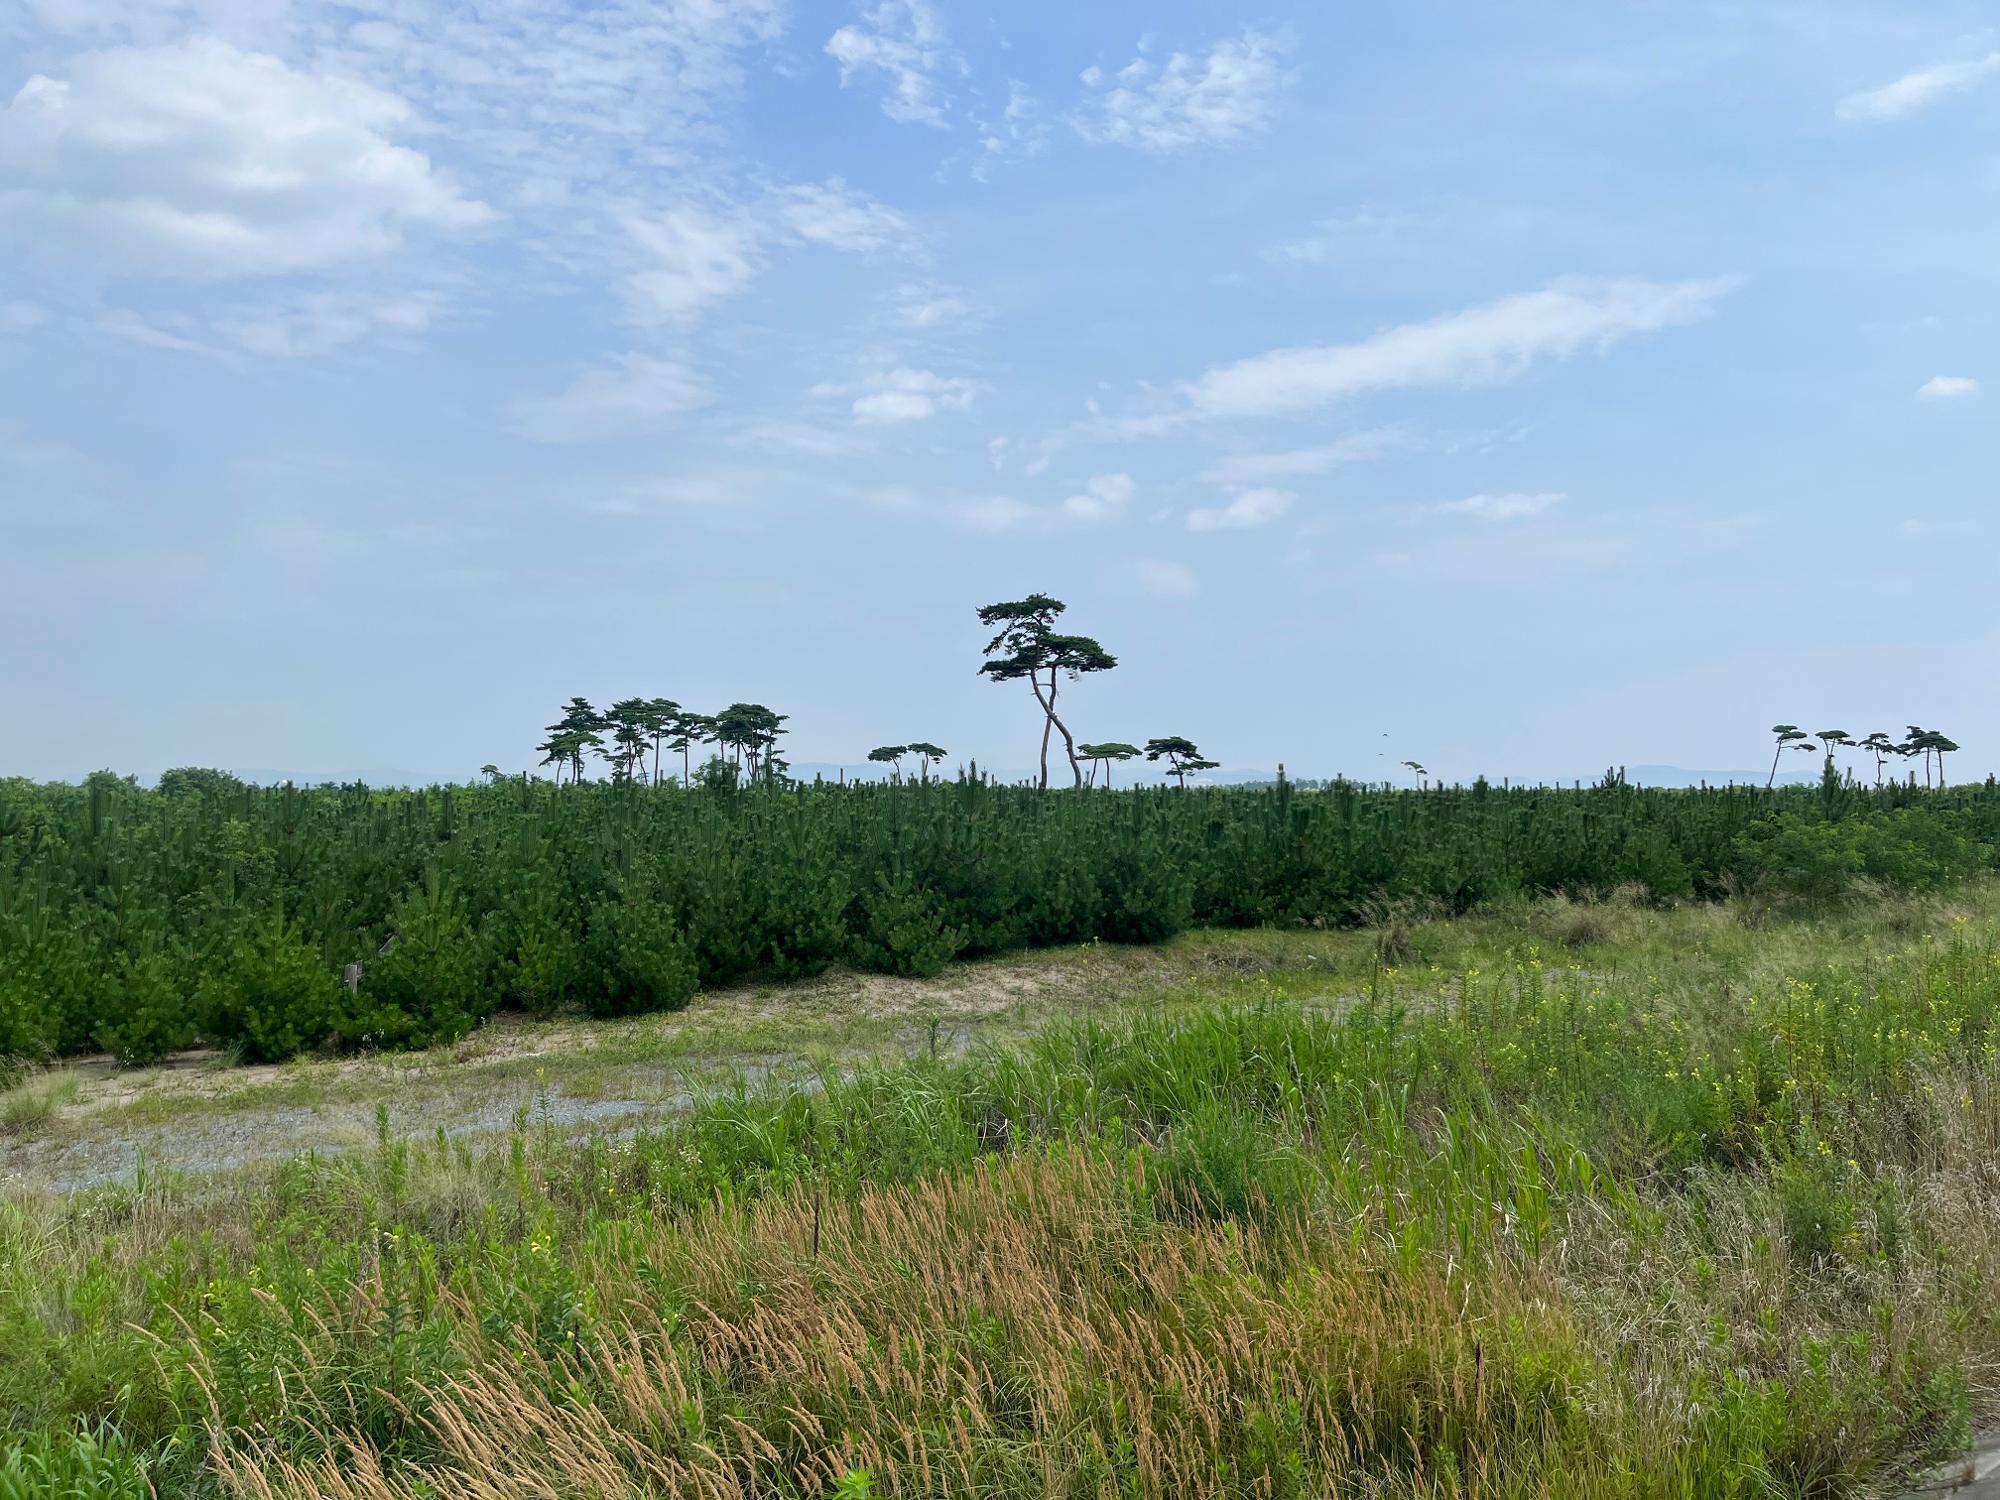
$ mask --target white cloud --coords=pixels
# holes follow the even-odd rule
[[[870,423],[892,423],[927,419],[941,410],[968,410],[980,388],[975,381],[961,377],[942,376],[926,370],[898,368],[869,378],[862,393],[855,398],[851,407],[857,420]]]
[[[589,508],[603,514],[637,514],[673,508],[713,509],[730,506],[740,497],[737,487],[728,477],[711,474],[692,474],[631,482]]]
[[[1291,493],[1271,488],[1245,490],[1220,506],[1193,510],[1187,517],[1188,530],[1203,531],[1255,528],[1276,520],[1288,511],[1295,497]]]
[[[491,209],[460,194],[421,153],[390,138],[412,118],[402,98],[348,78],[294,70],[278,59],[207,37],[177,45],[87,52],[71,61],[66,78],[33,75],[0,115],[0,225],[49,248],[66,247],[121,267],[202,278],[285,273],[396,249],[409,227],[463,230],[491,220]]]
[[[1085,140],[1131,147],[1156,154],[1236,144],[1270,127],[1286,80],[1280,61],[1289,47],[1285,39],[1247,30],[1239,39],[1219,41],[1204,59],[1176,51],[1162,67],[1141,56],[1120,70],[1107,86],[1103,71],[1092,67],[1082,77],[1092,94],[1072,123]]]
[[[775,211],[782,226],[799,239],[845,251],[867,253],[912,247],[913,237],[909,223],[902,216],[868,195],[849,188],[838,176],[820,184],[799,184],[780,189],[775,196]]]
[[[843,87],[863,72],[875,71],[886,75],[889,87],[880,107],[895,121],[946,128],[949,97],[937,75],[956,64],[941,25],[926,0],[881,0],[863,11],[861,22],[839,28],[826,43],[825,50],[839,65]]]
[[[1979,382],[1971,377],[1938,375],[1925,382],[1915,393],[1916,397],[1923,400],[1947,400],[1961,398],[1975,394],[1979,389]]]
[[[428,294],[382,296],[331,291],[311,293],[285,303],[232,309],[215,319],[214,331],[221,339],[246,353],[268,357],[306,357],[322,355],[375,333],[413,336],[424,331],[437,315],[438,301]]]
[[[822,183],[791,184],[771,189],[760,198],[713,205],[684,202],[649,211],[628,208],[623,215],[630,247],[625,285],[630,313],[640,323],[690,323],[715,304],[743,291],[763,269],[773,244],[813,244],[853,253],[895,252],[919,257],[920,247],[905,217],[836,177]]]
[[[177,352],[212,355],[218,352],[191,335],[191,323],[182,315],[169,319],[174,326],[164,326],[130,310],[114,309],[101,315],[94,324],[98,331],[145,346]]]
[[[1305,410],[1368,391],[1495,381],[1516,374],[1539,358],[1563,358],[1585,348],[1603,348],[1625,337],[1695,320],[1727,289],[1724,282],[1700,281],[1675,283],[1619,282],[1592,289],[1551,289],[1520,295],[1429,322],[1400,326],[1356,343],[1279,349],[1206,372],[1187,391],[1195,412],[1216,417],[1265,416]]]
[[[899,286],[890,296],[890,316],[897,323],[910,329],[927,330],[946,326],[971,327],[983,321],[983,316],[962,292],[952,287],[934,282],[914,282]]]
[[[1227,485],[1263,483],[1270,480],[1322,474],[1339,465],[1376,458],[1405,440],[1399,428],[1385,428],[1351,434],[1329,444],[1274,453],[1232,455],[1217,462],[1202,474],[1203,480]]]
[[[1434,529],[1431,541],[1419,548],[1375,554],[1374,565],[1420,580],[1455,579],[1521,585],[1558,575],[1626,568],[1657,571],[1689,558],[1743,547],[1754,541],[1765,524],[1762,518],[1750,514],[1704,517],[1666,511],[1606,516],[1592,524],[1560,527],[1512,527],[1474,532],[1461,528]]]
[[[973,529],[987,531],[1007,530],[1046,520],[1046,514],[1039,508],[1006,496],[990,496],[954,502],[949,508],[951,514],[963,524]]]
[[[747,524],[758,519],[758,512],[767,508],[774,498],[795,494],[800,476],[784,469],[723,464],[676,473],[633,477],[581,498],[580,509],[599,515],[641,517],[671,514],[697,515],[710,523]]]
[[[1441,504],[1436,508],[1443,513],[1465,515],[1496,521],[1510,521],[1542,515],[1568,497],[1562,493],[1518,493],[1481,494]]]
[[[0,303],[0,329],[9,332],[22,332],[46,322],[49,316],[45,308],[30,300],[18,299]]]
[[[1416,219],[1405,213],[1380,211],[1366,205],[1347,216],[1321,220],[1310,235],[1273,246],[1261,252],[1263,260],[1276,265],[1321,268],[1341,261],[1362,248],[1378,252],[1414,226]]]
[[[1968,89],[2000,71],[2000,52],[1992,52],[1982,58],[1937,64],[1910,72],[1887,84],[1851,93],[1839,102],[1836,113],[1843,119],[1885,121],[1903,117],[1948,94]]]
[[[52,32],[91,39],[100,43],[161,41],[193,31],[223,36],[239,43],[246,39],[272,36],[286,9],[286,0],[25,0],[24,7],[39,25]]]
[[[1158,596],[1172,598],[1191,597],[1199,591],[1199,579],[1189,567],[1177,562],[1138,558],[1133,565],[1134,576],[1145,591]]]
[[[743,214],[718,212],[693,204],[683,204],[647,215],[629,213],[625,222],[638,262],[625,278],[628,306],[635,321],[648,324],[691,321],[712,305],[735,294],[748,285],[761,267],[759,225]]]
[[[996,165],[1029,159],[1041,154],[1047,147],[1050,128],[1042,116],[1040,100],[1020,81],[1010,81],[1008,101],[998,121],[976,119],[981,155],[972,168],[974,177],[984,182]]]
[[[778,449],[824,459],[853,456],[868,451],[868,442],[850,430],[834,430],[810,424],[769,418],[753,418],[730,426],[724,434],[731,446],[765,452]]]
[[[1128,474],[1111,473],[1092,477],[1079,493],[1071,495],[1063,502],[1064,510],[1075,519],[1092,522],[1107,520],[1119,513],[1132,496],[1135,486]]]
[[[1121,514],[1134,492],[1133,481],[1124,473],[1095,476],[1077,493],[1060,502],[1032,502],[1006,494],[928,496],[897,486],[876,491],[876,501],[899,511],[946,519],[973,530],[992,532],[1022,530],[1053,532],[1096,524]]]
[[[699,374],[682,363],[637,353],[617,355],[608,366],[584,372],[567,389],[555,395],[517,401],[511,411],[519,431],[537,441],[556,443],[589,442],[628,434],[658,430],[688,412],[710,404],[714,395]]]
[[[783,24],[783,0],[602,0],[586,5],[518,0],[361,0],[351,5],[294,5],[294,46],[410,100],[450,139],[455,156],[481,162],[511,211],[543,215],[548,233],[584,250],[601,229],[589,208],[655,189],[663,167],[682,168],[709,142],[717,107],[740,91],[741,53],[777,37]]]

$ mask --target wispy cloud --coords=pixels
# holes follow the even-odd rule
[[[1050,514],[1044,509],[1012,497],[995,495],[951,502],[947,507],[953,518],[969,528],[984,531],[1012,530],[1029,524],[1046,524]]]
[[[182,353],[221,355],[221,351],[197,337],[190,320],[184,315],[175,315],[163,320],[150,319],[129,309],[112,309],[99,316],[93,325],[98,331],[142,346]],[[222,355],[227,363],[230,357]]]
[[[1709,280],[1670,283],[1618,282],[1592,288],[1553,288],[1521,295],[1425,323],[1400,326],[1356,343],[1280,349],[1208,371],[1188,388],[1188,398],[1195,413],[1215,417],[1267,416],[1307,410],[1369,391],[1485,383],[1513,377],[1539,360],[1560,358],[1705,316],[1730,283]]]
[[[936,282],[912,282],[896,287],[888,299],[889,318],[897,324],[911,330],[930,331],[946,328],[967,329],[984,322],[984,314],[963,292],[954,287]]]
[[[997,121],[974,116],[974,122],[979,134],[980,157],[974,164],[973,175],[986,181],[993,168],[1003,163],[1026,160],[1039,155],[1047,148],[1050,129],[1039,99],[1020,81],[1010,81],[1008,101]]]
[[[622,213],[627,239],[625,289],[632,318],[642,324],[691,322],[715,305],[743,291],[763,270],[774,246],[810,244],[859,255],[890,252],[921,260],[923,249],[905,216],[835,177],[824,182],[783,185],[742,199],[675,203],[649,209],[627,206]]]
[[[1094,522],[1108,520],[1120,513],[1131,497],[1135,487],[1129,475],[1121,472],[1095,476],[1088,481],[1081,491],[1068,497],[1064,502],[1064,510],[1078,520]]]
[[[1979,383],[1975,378],[1960,376],[1937,375],[1925,382],[1915,393],[1918,399],[1931,401],[1959,399],[1976,394],[1979,389]]]
[[[714,394],[699,374],[681,362],[628,352],[615,357],[608,365],[584,372],[559,394],[520,400],[510,411],[517,429],[533,440],[551,443],[580,443],[657,430],[712,402]]]
[[[904,367],[890,370],[867,378],[862,392],[853,399],[852,410],[856,420],[866,423],[895,423],[927,419],[941,410],[969,410],[980,388],[976,381],[963,377],[943,376],[931,371]],[[817,394],[829,394],[837,388],[821,387]]]
[[[761,265],[760,228],[745,215],[685,203],[649,213],[628,212],[625,222],[635,262],[624,281],[632,320],[644,324],[688,322],[714,304],[742,291],[755,277]]]
[[[1295,498],[1291,493],[1271,488],[1258,488],[1244,491],[1219,506],[1194,509],[1188,514],[1187,529],[1199,532],[1260,527],[1279,518],[1289,510]]]
[[[1416,220],[1406,212],[1380,210],[1365,206],[1346,216],[1322,219],[1308,235],[1278,243],[1261,252],[1262,258],[1273,265],[1318,268],[1335,264],[1362,247],[1378,250],[1415,225]]]
[[[837,176],[823,183],[793,185],[778,190],[774,196],[778,223],[801,240],[849,252],[870,253],[892,250],[908,251],[914,248],[914,235],[906,218],[868,195],[852,189]]]
[[[1840,117],[1848,120],[1890,121],[1906,116],[1947,95],[1969,89],[2000,72],[2000,52],[1993,52],[1979,58],[1940,63],[1914,70],[1886,84],[1854,92],[1841,99],[1835,110]]]
[[[1148,593],[1165,598],[1186,598],[1199,593],[1199,580],[1191,568],[1179,562],[1141,558],[1132,563],[1132,573],[1141,588]]]
[[[1389,427],[1351,434],[1329,444],[1271,453],[1230,455],[1212,465],[1200,475],[1206,481],[1228,485],[1254,485],[1276,479],[1321,475],[1340,465],[1377,458],[1409,441],[1401,428]]]
[[[1441,513],[1471,516],[1490,521],[1512,521],[1543,515],[1568,497],[1562,493],[1516,493],[1488,494],[1482,493],[1454,501],[1442,503],[1435,508]]]
[[[428,292],[380,294],[356,290],[331,290],[306,293],[294,299],[242,305],[223,312],[214,322],[215,335],[246,353],[269,358],[306,358],[324,355],[375,334],[409,340],[426,331],[438,314],[440,299]]]
[[[1687,559],[1749,545],[1764,524],[1761,517],[1746,514],[1706,518],[1663,511],[1602,517],[1588,526],[1554,525],[1471,532],[1463,528],[1437,528],[1426,545],[1376,554],[1375,566],[1428,579],[1444,578],[1519,585],[1558,575],[1626,568],[1659,570]]]
[[[882,0],[864,9],[860,21],[840,28],[829,39],[824,49],[839,65],[843,86],[861,75],[881,74],[889,86],[880,105],[891,120],[947,129],[950,96],[939,75],[959,67],[940,22],[926,0]]]
[[[579,504],[583,511],[611,517],[695,517],[707,525],[750,529],[766,521],[774,506],[797,497],[804,481],[801,475],[783,468],[721,464],[662,474],[634,476],[582,495]],[[814,480],[813,489],[823,492],[824,487]]]
[[[314,55],[330,69],[371,82],[408,100],[489,180],[488,191],[513,217],[532,216],[569,245],[586,248],[600,226],[582,207],[649,191],[658,181],[660,163],[702,152],[711,141],[718,106],[738,96],[746,55],[781,33],[786,6],[779,0],[651,4],[622,0],[586,5],[427,0],[425,4],[306,5],[273,0],[194,0],[201,29],[213,29],[221,12],[263,10],[282,20],[288,49]],[[166,9],[155,0],[138,0],[146,9]]]
[[[1162,155],[1192,148],[1233,146],[1270,128],[1287,78],[1281,62],[1290,45],[1286,38],[1248,30],[1241,37],[1217,42],[1205,57],[1175,51],[1164,64],[1156,64],[1142,54],[1112,76],[1093,66],[1081,76],[1088,95],[1071,123],[1083,138],[1094,143],[1120,145]]]

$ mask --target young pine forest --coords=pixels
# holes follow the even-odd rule
[[[461,1038],[497,1010],[626,1016],[683,1007],[697,990],[756,976],[799,978],[838,963],[902,975],[933,975],[952,960],[1050,944],[1158,942],[1187,927],[1354,925],[1406,902],[1455,913],[1512,893],[1582,894],[1633,886],[1662,903],[1755,888],[1821,901],[1858,878],[1905,890],[1935,886],[1986,864],[2000,838],[2000,789],[1944,787],[1949,737],[1913,726],[1905,742],[1777,725],[1771,785],[1676,791],[1634,788],[1616,770],[1591,789],[1429,786],[1413,791],[1348,782],[1233,788],[1188,786],[1211,762],[1182,734],[1131,742],[1078,740],[1064,716],[1062,686],[1118,665],[1097,639],[1058,631],[1063,602],[1036,594],[979,608],[985,679],[1032,693],[1042,756],[1034,783],[1006,786],[970,767],[950,780],[930,774],[948,752],[925,740],[876,748],[889,781],[804,784],[790,777],[779,746],[787,716],[750,702],[702,716],[666,698],[627,698],[602,711],[573,698],[539,747],[554,782],[508,777],[489,764],[485,784],[404,791],[342,786],[256,788],[218,770],[170,770],[153,790],[106,771],[79,785],[0,781],[0,1060],[31,1061],[98,1050],[139,1065],[199,1042],[260,1062],[320,1050],[421,1047]],[[1776,787],[1778,758],[1808,748],[1826,755],[1819,787]],[[1176,783],[1111,790],[1111,766],[1144,755]],[[1837,747],[1874,756],[1874,786],[1836,769]],[[1883,776],[1886,757],[1922,753],[1924,783]],[[1051,745],[1068,761],[1074,787],[1050,793]]]
[[[135,1064],[202,1040],[255,1062],[320,1048],[420,1046],[461,1037],[498,1008],[618,1016],[679,1007],[698,990],[754,976],[801,977],[838,962],[898,974],[932,974],[954,959],[1044,944],[1157,942],[1188,926],[1329,926],[1362,922],[1404,903],[1457,912],[1515,892],[1585,893],[1638,885],[1660,902],[1766,888],[1803,900],[1827,899],[1858,878],[1908,890],[1932,887],[1988,864],[2000,834],[2000,789],[1853,786],[1637,789],[1615,774],[1584,789],[1318,787],[1145,788],[1048,794],[967,774],[952,780],[786,785],[501,782],[413,791],[245,786],[217,776],[169,776],[157,791],[102,774],[82,786],[0,782],[0,1053],[30,1059],[102,1049]]]

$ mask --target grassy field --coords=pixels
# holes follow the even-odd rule
[[[11,1177],[0,1207],[0,1419],[0,1494],[355,1496],[979,1495],[1817,1496],[1864,1493],[1961,1444],[1998,1401],[2000,886],[1979,882],[1943,896],[1856,898],[1804,914],[1759,905],[1520,904],[1444,921],[1406,915],[1360,931],[1194,933],[1155,949],[1066,949],[965,967],[933,982],[836,975],[802,987],[705,993],[688,1012],[597,1027],[519,1023],[431,1053],[119,1078],[83,1067],[31,1076],[0,1099]],[[152,1129],[166,1143],[263,1111],[245,1166],[202,1175],[110,1156],[96,1186],[66,1189],[52,1161]],[[537,1098],[642,1101],[647,1110],[577,1129]],[[331,1141],[298,1123],[331,1113],[347,1122]]]

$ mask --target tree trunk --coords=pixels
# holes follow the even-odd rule
[[[1056,674],[1052,668],[1049,701],[1049,717],[1054,726],[1062,734],[1066,754],[1072,769],[1075,787],[1079,789],[1083,787],[1083,773],[1077,757],[1073,736],[1054,709],[1056,694]],[[1046,787],[1046,734],[1045,736],[1043,782]]]
[[[1776,771],[1784,748],[1781,741],[1774,753],[1774,758],[1770,774],[1767,780],[1767,789],[1771,789],[1774,785]]]
[[[1051,672],[1050,697],[1044,698],[1037,672],[1031,671],[1029,677],[1032,689],[1045,717],[1044,730],[1041,743],[1039,789],[1046,790],[1048,786],[1048,747],[1051,728],[1054,722],[1053,698],[1055,687],[1055,673]]]
[[[1056,717],[1054,721],[1064,740],[1066,754],[1072,768],[1075,788],[1082,789],[1084,782],[1082,769],[1076,754],[1075,743],[1072,735],[1060,718]]]

